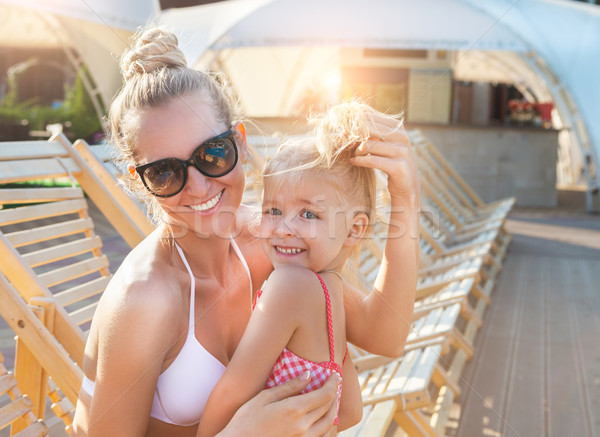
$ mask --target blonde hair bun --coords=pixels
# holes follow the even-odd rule
[[[132,47],[123,54],[120,65],[123,78],[127,81],[138,75],[149,74],[165,68],[187,68],[187,62],[183,53],[178,46],[178,39],[172,32],[159,28],[150,28],[152,29],[141,30],[136,33],[132,39],[133,43]]]

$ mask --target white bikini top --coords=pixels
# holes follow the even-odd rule
[[[224,372],[225,366],[205,349],[198,341],[195,336],[195,316],[194,312],[195,294],[195,278],[181,248],[174,244],[190,276],[191,283],[188,331],[186,341],[174,361],[160,374],[154,396],[151,412],[151,416],[164,422],[181,426],[191,426],[199,422],[210,393]],[[249,268],[239,248],[232,237],[231,244],[247,272],[250,283],[250,291],[252,296],[252,283]],[[92,397],[95,383],[84,376],[82,388]]]

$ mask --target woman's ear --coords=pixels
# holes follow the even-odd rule
[[[139,175],[137,173],[134,165],[130,163],[129,165],[128,163],[127,169],[130,175],[130,179],[133,180],[137,179]]]
[[[367,232],[369,225],[369,218],[367,214],[363,212],[358,212],[353,215],[348,234],[346,240],[345,244],[348,246],[353,246],[360,242]]]
[[[247,153],[247,147],[246,132],[245,125],[240,120],[234,124],[233,129],[236,138],[240,156],[241,160],[245,160]]]

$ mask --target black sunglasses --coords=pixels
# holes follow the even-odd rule
[[[177,158],[166,158],[135,167],[135,169],[140,176],[143,183],[150,193],[158,197],[170,197],[176,195],[184,188],[188,175],[187,169],[190,165],[207,177],[216,178],[223,176],[232,171],[238,160],[238,154],[233,129],[228,131],[206,141],[196,148],[189,159],[185,161]]]

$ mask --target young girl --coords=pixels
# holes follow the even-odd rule
[[[376,111],[366,105],[354,102],[335,106],[317,120],[313,134],[302,142],[283,144],[265,168],[261,229],[263,247],[275,269],[257,295],[254,311],[243,337],[224,374],[210,395],[199,426],[198,436],[213,436],[225,426],[239,407],[263,388],[276,386],[290,378],[310,372],[311,383],[306,391],[320,387],[332,372],[343,377],[343,388],[340,380],[337,396],[339,413],[335,420],[342,430],[360,421],[362,410],[360,391],[354,367],[346,356],[346,344],[342,270],[346,260],[373,223],[375,206],[375,176],[372,169],[353,164],[355,150],[369,140],[367,118]]]

